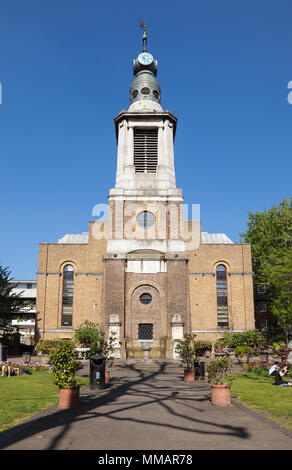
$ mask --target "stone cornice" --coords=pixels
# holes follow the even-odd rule
[[[120,121],[126,119],[127,121],[130,119],[135,118],[139,118],[140,121],[141,117],[145,118],[143,119],[154,119],[156,120],[161,119],[166,120],[164,119],[169,119],[173,124],[174,129],[173,134],[173,138],[175,138],[177,119],[169,110],[162,112],[153,111],[153,112],[148,111],[138,112],[129,112],[125,110],[122,110],[114,120],[115,124],[116,138],[118,142],[118,125]]]

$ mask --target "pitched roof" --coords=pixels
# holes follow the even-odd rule
[[[201,240],[202,244],[232,244],[233,242],[228,238],[226,234],[222,233],[214,233],[202,232],[202,236]],[[88,232],[84,232],[79,234],[66,234],[60,239],[58,241],[59,244],[88,244]]]
[[[214,233],[202,232],[201,235],[201,242],[204,244],[233,244],[233,243],[226,234],[222,233]]]
[[[58,241],[59,244],[88,244],[88,232],[84,232],[80,234],[66,234],[60,239]]]

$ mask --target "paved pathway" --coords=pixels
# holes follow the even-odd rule
[[[112,371],[112,379],[110,387],[104,390],[91,391],[89,386],[81,390],[81,403],[79,407],[71,410],[61,410],[57,407],[52,407],[37,415],[27,422],[0,435],[0,449],[15,450],[178,450],[228,450],[232,449],[241,450],[282,450],[292,449],[292,433],[247,410],[233,401],[229,407],[217,407],[211,404],[209,385],[203,382],[185,383],[182,379],[182,369],[170,364],[162,364],[151,367],[140,367],[136,365],[116,365]],[[87,360],[81,374],[86,375],[88,371]]]

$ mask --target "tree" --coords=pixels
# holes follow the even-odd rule
[[[98,324],[85,320],[75,331],[74,339],[78,342],[84,347],[89,347],[91,350],[91,354],[96,354],[102,352],[103,345],[105,340],[104,339],[104,333],[99,330]]]
[[[289,333],[292,323],[292,248],[288,248],[287,252],[282,256],[281,264],[275,267],[272,274],[272,282],[274,294],[271,300],[271,306],[272,312],[279,324],[284,330],[286,338],[286,343],[288,343],[289,337]]]
[[[255,285],[265,287],[266,295],[267,300],[271,302],[271,309],[273,314],[285,332],[287,340],[289,327],[292,323],[291,312],[291,295],[292,287],[291,277],[292,225],[292,198],[286,198],[277,206],[273,205],[270,209],[263,212],[249,212],[249,219],[247,223],[248,228],[246,232],[240,234],[243,241],[251,244],[253,272]]]
[[[4,337],[11,334],[15,333],[15,328],[11,327],[9,324],[12,318],[12,315],[19,313],[21,306],[19,299],[20,299],[20,294],[13,293],[13,287],[10,281],[14,279],[10,277],[11,273],[8,267],[4,268],[0,264],[0,337]]]
[[[288,248],[292,248],[292,198],[288,199],[284,198],[278,207],[273,205],[270,209],[263,212],[256,211],[255,214],[249,212],[249,219],[247,223],[248,229],[245,233],[240,234],[242,241],[251,244],[252,256],[252,261],[254,276],[254,281],[257,286],[263,286],[268,290],[271,286],[275,267],[282,265],[283,257],[287,252]]]

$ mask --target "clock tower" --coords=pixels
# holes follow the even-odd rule
[[[107,248],[108,252],[126,252],[141,249],[160,249],[164,252],[169,251],[185,252],[183,240],[179,236],[179,219],[174,222],[175,226],[167,228],[174,228],[173,233],[163,236],[158,233],[158,229],[166,228],[167,220],[162,220],[159,211],[164,212],[172,208],[179,218],[181,214],[183,197],[181,189],[176,188],[174,161],[174,146],[177,118],[168,110],[164,111],[161,105],[161,88],[156,78],[157,72],[157,62],[146,49],[144,37],[144,49],[134,61],[134,72],[135,78],[130,87],[130,105],[128,110],[122,110],[115,119],[115,123],[117,146],[117,166],[115,187],[109,192],[109,202],[113,215],[119,213],[123,219],[113,219],[113,228],[112,239],[108,241]],[[121,234],[121,227],[125,225],[125,216],[129,217],[130,205],[134,210],[134,203],[137,203],[137,211],[141,210],[145,213],[137,216],[137,230],[143,218],[145,229],[155,226],[156,234],[146,240],[137,233],[137,238],[131,236],[130,240],[125,234]],[[155,208],[156,214],[151,213],[150,206]]]
[[[177,119],[169,110],[163,110],[161,103],[161,88],[156,78],[158,69],[157,62],[146,48],[146,34],[144,31],[143,41],[144,49],[134,61],[134,79],[130,87],[130,105],[128,110],[122,110],[114,120],[117,144],[117,165],[115,186],[109,193],[110,220],[112,229],[107,241],[106,253],[104,257],[104,309],[103,328],[110,324],[110,316],[115,314],[121,325],[121,337],[125,339],[128,358],[130,349],[140,348],[140,341],[148,340],[152,342],[152,357],[156,349],[159,357],[165,357],[167,348],[169,357],[173,356],[171,339],[173,317],[178,318],[185,332],[191,332],[191,325],[188,304],[187,256],[182,232],[183,222],[183,200],[182,191],[176,187],[174,160],[174,147]],[[161,338],[165,338],[164,351],[159,353],[161,348]],[[175,287],[180,290],[175,296]]]

